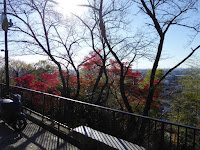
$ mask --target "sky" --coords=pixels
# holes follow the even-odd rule
[[[198,35],[191,45],[188,45],[189,39],[189,35],[191,35],[191,32],[182,27],[172,27],[166,35],[166,37],[163,49],[163,54],[164,54],[159,64],[159,68],[170,68],[177,64],[177,63],[183,59],[191,52],[191,48],[195,48],[200,43],[198,39],[200,39],[200,36]],[[67,13],[71,12],[80,15],[85,11],[76,5],[82,3],[83,5],[84,0],[76,0],[71,1],[65,0],[58,0],[59,4],[58,10],[63,13],[69,14]],[[34,63],[39,61],[40,60],[47,59],[47,57],[36,55],[38,56],[26,55],[24,56],[10,56],[10,59],[15,59],[22,60],[28,63]],[[141,59],[133,64],[133,69],[138,69],[142,68],[147,69],[152,68],[152,62],[151,62],[146,59]],[[184,68],[188,67],[187,62],[180,66]],[[200,50],[199,50],[194,55],[200,57]],[[4,56],[4,52],[0,52],[0,56]],[[2,32],[0,35],[2,36]],[[138,19],[137,22],[139,22]]]
[[[191,35],[191,32],[182,27],[174,27],[170,28],[165,38],[163,50],[163,56],[160,62],[159,67],[160,68],[171,68],[185,58],[192,50],[193,49],[199,45],[200,43],[199,38],[200,40],[200,35],[197,36],[194,41],[190,44],[190,39],[192,39],[188,36]],[[194,56],[200,57],[200,49],[194,53]],[[186,62],[179,67],[182,67],[184,68],[188,67],[188,61]],[[144,67],[146,66],[142,66],[142,68]],[[149,64],[151,64],[150,62]]]

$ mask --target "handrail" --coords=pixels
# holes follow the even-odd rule
[[[29,91],[37,93],[46,95],[61,99],[66,100],[77,103],[86,105],[99,108],[112,111],[125,114],[134,116],[146,119],[149,119],[154,121],[161,122],[169,124],[178,126],[192,129],[199,130],[200,132],[200,128],[187,125],[180,124],[168,121],[158,119],[146,116],[144,116],[132,113],[126,112],[124,111],[111,108],[98,105],[85,102],[81,101],[68,98],[56,95],[55,95],[48,93],[43,92],[30,89],[22,87],[11,85],[9,86],[13,87]]]
[[[56,95],[51,94],[22,87],[11,85],[11,90],[20,90],[16,92],[21,92],[23,100],[28,108],[40,113],[45,116],[45,115],[52,120],[54,120],[63,124],[70,128],[75,128],[79,126],[87,126],[94,129],[128,141],[139,145],[144,147],[148,150],[149,149],[154,149],[156,150],[155,145],[158,149],[162,149],[165,147],[169,147],[169,150],[175,149],[180,150],[183,148],[195,150],[195,149],[200,149],[200,144],[198,141],[200,137],[200,128],[176,123],[146,116],[144,116],[115,109],[97,105]],[[2,92],[2,86],[5,85],[0,83]],[[145,128],[143,133],[142,127],[146,127]],[[27,98],[24,97],[27,96]]]

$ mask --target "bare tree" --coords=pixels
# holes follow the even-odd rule
[[[155,84],[155,74],[162,55],[165,38],[166,34],[171,26],[178,26],[183,27],[194,30],[195,31],[199,31],[199,25],[197,24],[191,24],[192,20],[191,16],[192,12],[192,11],[196,10],[196,4],[199,2],[195,0],[188,1],[184,1],[176,0],[177,1],[167,0],[163,1],[157,0],[141,0],[139,1],[135,1],[137,2],[140,9],[151,19],[151,23],[148,22],[149,26],[150,26],[156,31],[157,35],[159,38],[159,40],[157,48],[156,57],[155,57],[151,71],[149,90],[144,110],[143,111],[143,115],[148,116],[153,98],[153,97],[155,90],[161,81],[173,70],[179,66],[187,60],[200,46],[195,47],[197,48],[192,49],[192,52],[187,56],[179,63],[172,68],[168,70],[160,80]],[[188,13],[191,13],[189,18]]]
[[[190,54],[177,64],[166,72],[159,80],[156,84],[155,81],[155,75],[163,52],[163,48],[165,40],[166,35],[172,26],[183,27],[190,29],[196,32],[199,32],[199,24],[196,24],[192,23],[192,12],[196,10],[196,8],[198,1],[194,0],[187,1],[175,0],[141,0],[138,1],[132,0],[137,3],[141,11],[142,12],[151,20],[147,22],[149,28],[150,28],[156,31],[151,33],[153,34],[157,33],[156,34],[158,37],[158,44],[156,50],[156,55],[154,59],[149,82],[150,83],[145,105],[144,109],[143,110],[143,115],[145,116],[149,116],[149,114],[153,100],[153,97],[156,89],[163,79],[172,71],[183,63],[194,54],[194,52],[198,50],[200,48],[200,44],[193,49],[192,50]],[[142,140],[144,136],[147,124],[147,120],[143,120],[141,125],[140,128],[140,135],[138,136],[138,140],[142,142],[144,140]]]
[[[80,85],[80,71],[79,73],[80,66],[85,62],[83,61],[79,61],[79,63],[75,62],[74,57],[78,53],[77,49],[79,49],[79,45],[80,43],[83,39],[81,32],[80,31],[78,35],[77,32],[78,29],[75,28],[76,21],[70,20],[70,24],[64,23],[64,27],[58,26],[53,26],[55,31],[55,35],[53,40],[59,44],[64,50],[64,56],[63,53],[60,53],[59,57],[67,62],[68,63],[64,64],[67,70],[67,87],[69,87],[70,72],[68,68],[69,66],[70,65],[71,65],[76,74],[76,78],[77,82],[76,92],[73,97],[74,99],[78,99],[78,98],[80,91],[81,86]],[[64,34],[63,33],[62,35],[63,31],[65,31]],[[74,50],[75,49],[76,49],[76,51]],[[58,53],[59,55],[59,52]],[[69,65],[66,65],[67,64]],[[73,48],[74,47],[74,49]]]
[[[11,60],[9,64],[10,76],[11,77],[21,77],[25,75],[25,74],[29,74],[33,72],[35,69],[32,64],[26,64],[25,62],[18,60]]]
[[[130,68],[132,63],[144,54],[144,50],[142,53],[141,49],[145,49],[145,47],[150,44],[144,43],[142,41],[142,37],[137,35],[133,36],[128,35],[126,30],[125,30],[128,25],[128,21],[125,18],[126,14],[127,16],[126,10],[127,10],[129,5],[130,5],[129,1],[116,1],[114,0],[110,1],[106,1],[100,0],[98,1],[89,1],[89,4],[84,6],[88,7],[92,10],[93,16],[96,20],[96,27],[98,30],[98,35],[102,38],[104,45],[108,52],[108,54],[112,54],[111,55],[110,57],[115,59],[119,65],[120,67],[120,93],[126,108],[129,112],[133,112],[133,111],[129,103],[129,99],[126,95],[125,86],[124,82],[127,74],[127,72]],[[129,62],[126,65],[125,62]]]
[[[106,68],[107,68],[107,63],[109,52],[110,51],[107,51],[105,47],[105,43],[103,39],[99,34],[98,27],[98,19],[96,16],[97,14],[92,10],[90,14],[91,15],[91,19],[88,19],[88,16],[86,20],[74,14],[83,24],[86,28],[89,34],[87,37],[89,36],[89,39],[86,38],[85,41],[89,47],[93,48],[92,49],[97,55],[101,60],[101,62],[94,62],[99,68],[98,76],[97,77],[91,92],[89,94],[89,100],[93,103],[98,104],[102,104],[108,100],[109,94],[108,80],[108,76]],[[105,81],[103,86],[101,86],[100,92],[96,92],[98,88],[99,83],[103,76],[104,75],[105,77]],[[103,95],[104,91],[106,92],[106,95],[103,99]],[[105,90],[107,86],[107,91],[105,91]],[[86,61],[88,61],[87,59]]]
[[[60,36],[57,27],[61,26],[62,20],[62,15],[55,11],[56,2],[52,0],[39,0],[29,1],[31,0],[19,1],[20,0],[15,1],[9,0],[10,10],[8,14],[11,15],[17,19],[17,24],[13,28],[13,32],[20,34],[18,38],[13,40],[13,42],[17,42],[24,45],[26,49],[34,53],[47,55],[50,59],[50,60],[54,62],[58,68],[58,69],[62,83],[62,96],[70,97],[70,90],[68,85],[66,81],[65,75],[63,73],[63,69],[62,65],[69,66],[67,65],[69,62],[73,65],[74,65],[71,59],[71,54],[69,54],[69,50],[71,50],[72,45],[76,43],[76,39],[70,43],[69,42],[69,47],[65,47],[68,46],[62,40],[59,36]],[[70,61],[65,64],[66,63],[60,63],[64,60],[63,58],[68,56]],[[62,50],[63,46],[67,51],[67,56]],[[72,33],[67,33],[68,35]],[[57,35],[57,38],[54,36]]]

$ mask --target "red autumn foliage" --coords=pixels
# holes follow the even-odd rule
[[[145,85],[141,86],[140,85],[144,80],[141,75],[140,71],[133,72],[131,66],[129,66],[128,70],[126,70],[128,66],[128,62],[124,62],[123,75],[126,73],[125,81],[124,82],[124,86],[126,93],[127,99],[128,97],[129,102],[133,109],[137,106],[142,107],[144,106],[148,92],[149,83]],[[84,92],[89,92],[88,88],[91,88],[94,84],[96,78],[97,78],[100,67],[103,64],[101,59],[99,55],[94,52],[91,52],[89,56],[85,58],[86,64],[85,62],[82,66],[85,73],[84,75],[85,75],[82,81],[82,87],[84,87]],[[111,82],[113,81],[112,85],[115,90],[118,90],[117,92],[119,92],[119,88],[120,85],[119,81],[120,79],[121,67],[117,62],[117,61],[110,59],[110,63],[109,68],[107,70],[109,77],[109,81]],[[160,91],[156,90],[153,98],[153,102],[152,106],[156,108],[161,108],[161,106],[156,99],[160,98]],[[122,99],[120,98],[119,97],[119,101],[124,108],[125,106]],[[98,86],[104,85],[100,82]],[[156,85],[157,81],[155,81]],[[162,84],[158,85],[161,86],[161,85]]]
[[[130,65],[127,71],[128,63],[126,62],[123,63],[124,67],[123,73],[124,75],[127,70],[126,75],[124,82],[125,93],[128,99],[129,103],[133,109],[143,107],[145,103],[149,88],[149,84],[141,84],[144,80],[141,75],[141,73],[137,71],[134,73]],[[33,75],[28,74],[20,78],[14,78],[16,85],[35,90],[49,93],[53,94],[60,95],[60,92],[58,86],[61,83],[58,79],[58,73],[49,74],[45,73],[37,77]],[[83,70],[82,74],[80,78],[81,85],[80,98],[87,98],[87,94],[91,92],[97,78],[99,74],[100,69],[103,64],[102,60],[99,55],[95,52],[91,52],[89,56],[85,58],[85,62],[82,66],[82,70]],[[113,89],[118,93],[119,93],[120,85],[119,81],[120,79],[121,68],[119,64],[113,60],[109,60],[110,64],[108,65],[107,72],[109,77],[109,81],[108,86]],[[69,77],[69,85],[71,94],[76,93],[77,83],[76,75],[70,72]],[[158,98],[160,98],[160,91],[156,90],[154,95],[153,100],[152,106],[156,108],[160,108],[161,106],[157,101]],[[104,86],[105,81],[105,77],[102,77],[99,83],[98,82],[98,87]],[[119,99],[118,100],[121,106],[125,107],[123,100],[118,95]],[[35,97],[36,103],[42,103],[41,97]],[[65,72],[62,72],[67,79],[68,74]],[[101,49],[97,51],[101,54]],[[159,81],[155,81],[154,84],[155,84]]]
[[[19,86],[34,90],[40,91],[57,95],[60,95],[60,91],[58,90],[57,85],[59,84],[58,77],[58,73],[49,74],[45,73],[44,74],[40,74],[40,78],[39,76],[38,78],[33,75],[28,74],[20,78],[19,77],[15,77],[14,80],[17,86]],[[32,92],[31,98],[30,95],[27,95],[27,97],[30,97],[32,100],[32,106],[34,110],[34,107],[37,111],[41,112],[43,111],[43,107],[42,107],[44,102],[41,96],[42,95],[40,95],[33,93]],[[45,112],[46,111],[50,110],[51,99],[48,99],[50,98],[46,96],[45,108]]]
[[[123,63],[124,67],[123,70],[123,74],[125,74],[125,71],[127,71],[124,83],[125,91],[126,91],[126,95],[129,101],[129,103],[132,107],[133,109],[136,107],[142,107],[146,103],[146,99],[149,89],[149,83],[142,86],[139,85],[144,81],[144,80],[141,75],[141,73],[137,71],[135,72],[133,72],[131,66],[126,70],[127,68],[128,63],[126,62]],[[121,70],[121,68],[117,61],[110,60],[111,67],[110,67],[109,71],[110,77],[112,77],[115,83],[115,87],[119,87],[119,81]],[[155,91],[152,104],[153,108],[162,108],[162,106],[158,103],[157,99],[161,97],[160,95],[160,91],[159,90],[155,90]],[[120,97],[119,101],[124,108],[125,106],[122,99]],[[154,83],[155,84],[159,81],[155,80]],[[159,84],[160,87],[163,84]]]
[[[95,52],[93,51],[89,53],[89,56],[87,56],[84,58],[84,62],[86,62],[81,66],[83,66],[83,70],[88,71],[88,69],[91,70],[92,69],[96,69],[103,64],[101,58],[100,57],[97,53],[101,54],[99,53],[101,53],[101,50],[97,50],[97,52],[98,53]]]
[[[27,88],[28,88],[32,87],[34,82],[36,79],[37,78],[33,75],[30,75],[28,74],[20,78],[18,77],[14,77],[14,80],[17,86],[21,86]]]
[[[90,80],[91,80],[97,77],[98,71],[102,65],[103,64],[101,59],[99,55],[95,52],[93,52],[93,51],[88,54],[90,55],[84,58],[85,63],[82,64],[82,68],[85,73],[86,73],[84,77],[85,79]],[[101,53],[101,50],[97,50],[98,53]]]
[[[58,73],[50,74],[43,73],[45,74],[40,74],[40,77],[38,79],[33,75],[28,74],[20,78],[19,77],[15,77],[14,80],[17,86],[21,86],[27,88],[35,90],[49,93],[53,94],[60,95],[60,93],[57,88],[58,83],[59,85],[58,77]]]
[[[98,77],[99,71],[103,63],[101,58],[100,57],[96,52],[93,51],[88,54],[90,55],[84,58],[85,63],[82,64],[83,75],[81,79],[80,78],[81,86],[82,88],[83,86],[83,89],[80,94],[84,95],[85,94],[89,93],[91,89],[94,85],[97,77]],[[98,85],[99,86],[103,85],[104,84],[100,81]],[[98,53],[101,53],[101,50],[97,50]]]

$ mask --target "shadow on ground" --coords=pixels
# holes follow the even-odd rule
[[[74,150],[79,149],[74,146],[68,143],[62,139],[55,135],[45,130],[39,126],[35,124],[30,121],[28,121],[27,127],[20,133],[15,132],[15,131],[5,124],[0,120],[0,149],[9,150],[44,150],[42,149],[49,150],[59,150],[57,149],[64,150]]]

